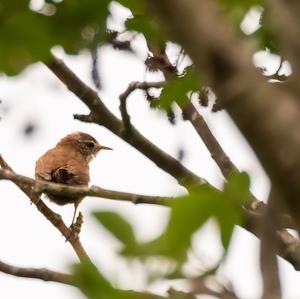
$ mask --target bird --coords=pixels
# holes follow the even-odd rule
[[[112,150],[112,148],[106,146],[100,145],[96,139],[87,133],[81,132],[74,132],[67,135],[60,140],[55,147],[47,151],[36,161],[35,170],[35,179],[50,182],[68,185],[69,186],[87,186],[90,180],[89,169],[89,162],[102,150]],[[71,228],[74,222],[78,206],[84,197],[82,196],[69,196],[52,194],[47,192],[45,195],[51,201],[59,205],[74,204],[74,211]]]

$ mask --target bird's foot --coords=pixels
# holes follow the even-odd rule
[[[80,211],[77,217],[75,222],[72,222],[71,226],[70,224],[70,234],[67,238],[66,236],[66,242],[70,240],[71,238],[73,239],[78,238],[79,235],[81,231],[81,229],[83,222],[83,216],[81,212]]]

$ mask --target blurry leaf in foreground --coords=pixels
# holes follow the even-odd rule
[[[101,274],[95,267],[94,265],[87,261],[79,264],[74,265],[73,271],[75,278],[75,283],[78,287],[85,295],[88,299],[164,299],[164,297],[147,293],[120,290],[113,287]]]
[[[144,6],[144,2],[140,0],[120,0],[116,1],[118,2],[124,6],[125,7],[131,10],[131,11],[134,15],[136,14],[140,14],[144,12],[145,10]]]
[[[100,273],[95,267],[95,266],[88,262],[83,262],[74,266],[75,283],[88,298],[93,299],[108,299],[106,298],[114,299],[121,298],[119,295],[117,290],[113,288],[110,284]]]
[[[156,21],[149,17],[145,15],[137,15],[132,18],[128,19],[127,20],[125,24],[127,29],[131,31],[134,31],[142,33],[145,37],[148,43],[153,44],[151,43],[155,43],[159,47],[164,45],[166,41],[166,38],[161,27]]]
[[[180,107],[184,107],[189,100],[188,93],[195,91],[199,89],[199,83],[193,71],[189,69],[184,76],[178,77],[171,81],[167,83],[163,89],[158,102],[158,107],[164,110],[169,111],[171,106],[173,102],[176,102]]]
[[[172,259],[181,264],[186,260],[188,250],[190,249],[192,235],[211,217],[215,218],[220,227],[221,238],[224,248],[227,250],[234,226],[242,222],[242,206],[246,203],[249,198],[249,178],[247,174],[243,173],[237,173],[232,175],[231,179],[224,185],[224,191],[217,190],[207,185],[194,186],[189,188],[189,195],[183,196],[172,200],[170,218],[165,231],[157,238],[149,242],[143,243],[138,243],[135,238],[132,228],[129,223],[116,213],[108,212],[97,212],[95,215],[102,225],[103,225],[117,238],[126,246],[122,254],[139,257],[156,256],[164,256]]]
[[[94,215],[99,222],[117,238],[117,239],[123,243],[124,247],[122,251],[123,254],[128,254],[132,252],[134,252],[136,245],[137,247],[137,242],[135,237],[134,232],[130,224],[123,217],[116,213],[107,211],[101,211],[94,213]]]

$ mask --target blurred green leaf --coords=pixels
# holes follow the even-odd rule
[[[159,47],[163,46],[166,42],[166,38],[160,25],[152,18],[146,15],[136,15],[132,18],[128,19],[125,23],[127,29],[131,31],[134,31],[142,33],[145,37],[148,43],[152,44],[154,43]]]
[[[58,3],[54,1],[48,1],[40,12],[29,10],[29,1],[19,1],[3,0],[0,4],[0,34],[1,38],[0,55],[0,71],[3,71],[9,75],[14,75],[23,70],[29,64],[39,61],[47,61],[50,57],[50,49],[56,45],[61,45],[68,54],[76,54],[82,49],[86,48],[93,49],[106,38],[106,19],[109,13],[108,8],[109,0],[91,0],[83,1],[79,0],[65,1]]]
[[[245,173],[234,173],[225,185],[223,191],[215,189],[206,184],[195,186],[188,188],[190,194],[178,198],[172,201],[169,221],[164,232],[160,236],[153,240],[142,244],[137,242],[132,229],[128,222],[117,214],[110,212],[98,212],[94,214],[100,222],[104,226],[128,248],[122,254],[129,256],[135,256],[141,258],[145,258],[148,256],[163,256],[177,262],[177,267],[174,268],[175,273],[186,259],[187,253],[190,248],[192,235],[209,219],[212,218],[216,219],[220,229],[222,243],[225,249],[227,249],[230,241],[234,226],[242,223],[242,206],[247,203],[250,197],[249,188],[249,176]]]
[[[108,230],[120,241],[124,244],[125,248],[122,252],[128,254],[133,253],[137,245],[137,242],[135,237],[134,232],[130,224],[122,217],[118,214],[113,212],[105,211],[100,211],[95,213],[94,214],[94,215],[99,222]]]
[[[121,298],[119,291],[113,288],[110,284],[100,273],[95,267],[94,265],[86,261],[76,265],[72,268],[75,276],[75,283],[87,297],[91,299],[105,299],[109,298],[112,299],[116,299]]]
[[[158,107],[164,110],[169,111],[171,106],[173,102],[176,102],[180,107],[184,107],[189,100],[188,93],[199,90],[199,83],[197,80],[196,76],[192,70],[193,69],[188,69],[184,76],[178,77],[171,81],[167,83],[167,84],[163,89],[159,99],[156,103]]]
[[[181,264],[186,258],[187,252],[190,247],[191,237],[206,221],[212,217],[216,219],[219,225],[221,234],[221,238],[224,248],[227,249],[235,225],[242,223],[242,205],[246,203],[250,198],[249,187],[249,176],[245,173],[233,174],[224,188],[224,192],[214,189],[207,185],[202,185],[189,188],[189,195],[178,198],[172,203],[170,218],[165,232],[158,238],[150,242],[140,246],[140,253],[156,255],[164,255],[173,258]]]
[[[233,173],[230,178],[228,182],[224,184],[224,196],[228,198],[228,200],[239,207],[243,204],[247,203],[247,202],[250,198],[249,187],[250,189],[250,179],[247,173],[246,172],[243,172],[239,173]]]
[[[222,194],[223,195],[223,199],[222,203],[225,203],[223,210],[220,205],[220,209],[216,211],[216,216],[220,226],[221,230],[221,236],[223,245],[226,249],[228,247],[234,225],[242,223],[242,212],[241,214],[242,206],[245,205],[250,199],[250,190],[249,192],[250,184],[250,180],[248,174],[244,172],[240,173],[233,173],[230,178],[228,182],[224,186],[224,190]]]
[[[219,0],[219,2],[221,6],[236,25],[239,26],[241,22],[245,15],[251,7],[259,5],[262,6],[263,2],[262,0],[242,0],[244,1],[236,0]]]
[[[145,10],[144,5],[144,1],[138,0],[117,0],[117,2],[118,2],[125,7],[126,7],[132,11],[133,15],[139,14],[143,14]]]
[[[0,64],[1,70],[6,72],[9,75],[13,75],[31,63],[40,60],[47,60],[50,56],[50,52],[49,50],[53,44],[49,32],[47,25],[43,21],[44,17],[35,13],[29,11],[25,11],[4,19],[0,27],[1,44],[0,49]]]
[[[250,38],[255,40],[257,44],[257,46],[259,50],[263,50],[267,49],[271,51],[273,53],[277,53],[279,52],[279,48],[278,41],[274,34],[270,31],[268,27],[265,23],[266,22],[262,21],[262,26],[250,36]]]
[[[78,287],[85,295],[88,299],[155,299],[162,299],[165,297],[158,296],[150,293],[144,292],[146,293],[131,291],[125,291],[118,289],[114,288],[102,275],[92,263],[87,261],[73,266],[73,273],[75,277],[75,283]]]

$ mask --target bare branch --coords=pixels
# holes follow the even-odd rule
[[[278,266],[278,262],[276,254],[278,246],[278,239],[276,235],[276,230],[278,226],[277,222],[277,218],[279,213],[276,208],[276,203],[279,201],[276,197],[276,193],[272,188],[269,198],[265,213],[262,218],[260,222],[261,226],[261,231],[260,258],[260,263],[261,271],[263,282],[263,292],[262,299],[281,299],[281,290],[280,283]]]
[[[143,195],[124,192],[121,192],[104,189],[96,186],[89,187],[87,186],[80,187],[74,186],[70,186],[62,184],[51,183],[43,181],[37,180],[24,176],[20,175],[8,170],[0,169],[0,180],[3,179],[12,181],[17,184],[25,184],[30,186],[31,192],[38,193],[42,193],[47,192],[58,195],[74,196],[72,195],[81,196],[89,196],[105,198],[114,200],[129,201],[136,204],[142,203],[163,205],[166,206],[170,204],[170,198],[166,197],[154,196]]]
[[[228,179],[233,172],[238,172],[238,170],[224,151],[210,130],[204,119],[191,102],[183,109],[183,115],[184,119],[189,120],[205,144],[211,155],[213,159],[219,167],[224,177]]]
[[[49,270],[45,268],[29,268],[13,266],[6,263],[0,260],[0,271],[7,274],[19,277],[21,277],[39,279],[44,281],[48,281],[57,282],[70,285],[75,285],[74,283],[74,279],[73,275],[57,272]]]
[[[165,152],[160,149],[143,136],[132,126],[130,134],[126,134],[123,123],[108,110],[94,90],[90,88],[75,75],[63,62],[63,61],[53,56],[52,60],[47,65],[52,72],[66,85],[69,90],[79,97],[81,101],[85,103],[91,110],[91,117],[94,122],[105,127],[118,136],[130,144],[154,162],[157,166],[176,178],[179,183],[183,185],[194,183],[204,183],[206,181],[195,174],[182,165],[179,161],[175,159]]]

